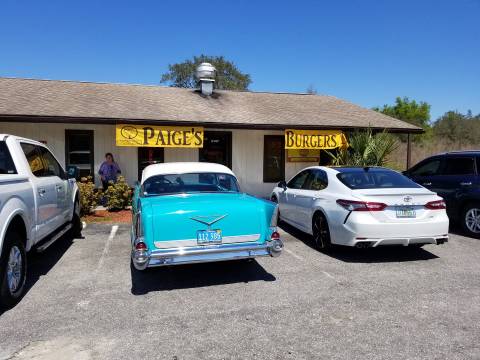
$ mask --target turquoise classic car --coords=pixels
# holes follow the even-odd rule
[[[166,163],[151,165],[145,168],[140,182],[136,184],[132,205],[133,218],[131,234],[132,246],[131,256],[134,267],[139,270],[159,266],[253,258],[260,256],[279,256],[284,246],[276,229],[277,213],[277,206],[272,202],[260,199],[241,192],[236,178],[232,171],[223,165],[207,163]]]

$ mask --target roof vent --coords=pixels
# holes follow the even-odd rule
[[[200,85],[200,89],[203,95],[210,96],[213,92],[213,84],[215,81],[215,74],[216,70],[214,66],[209,63],[201,63],[196,70],[196,76],[199,81]]]

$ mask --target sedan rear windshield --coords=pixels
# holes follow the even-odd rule
[[[188,173],[184,174],[176,174],[158,175],[148,178],[143,184],[143,194],[146,196],[151,196],[168,194],[185,193],[214,192],[224,193],[225,192],[239,192],[239,187],[236,178],[232,175],[220,173]]]
[[[363,169],[356,169],[348,170],[346,169],[337,174],[337,178],[345,185],[351,189],[365,189],[388,188],[419,188],[420,186],[408,178],[394,171],[386,169],[370,169],[367,168]]]
[[[16,174],[17,172],[9,151],[9,150],[5,142],[6,141],[0,141],[0,175],[3,174]]]

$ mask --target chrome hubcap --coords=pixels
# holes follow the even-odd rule
[[[480,233],[480,209],[476,208],[472,208],[467,211],[465,218],[465,223],[467,227],[471,232],[476,233]]]
[[[21,285],[22,270],[23,262],[22,255],[19,248],[16,246],[12,246],[9,256],[7,268],[7,276],[8,286],[11,294],[14,294],[18,290]]]

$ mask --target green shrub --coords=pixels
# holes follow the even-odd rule
[[[113,211],[125,209],[131,202],[132,192],[128,184],[123,176],[120,176],[115,184],[110,180],[107,190],[105,192],[106,206],[109,211]]]
[[[379,133],[374,133],[370,128],[365,131],[356,131],[349,136],[349,147],[340,149],[337,153],[327,152],[332,159],[332,165],[341,166],[384,166],[388,163],[388,158],[397,147],[398,146],[397,141],[395,136],[384,131]]]
[[[101,191],[95,190],[95,185],[91,176],[86,177],[82,177],[78,183],[79,191],[80,208],[80,212],[81,216],[88,215],[92,213],[98,204],[102,196]]]

